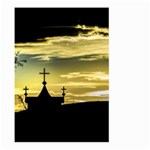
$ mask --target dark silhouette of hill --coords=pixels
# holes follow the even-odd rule
[[[109,102],[84,102],[86,103],[81,103],[62,105],[59,109],[46,111],[48,110],[28,111],[28,110],[15,113],[15,142],[108,142],[109,140]]]

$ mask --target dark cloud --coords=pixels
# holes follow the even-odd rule
[[[87,32],[80,29],[81,30],[76,30],[70,26],[74,26],[79,24],[83,25],[92,26],[109,27],[108,16],[108,8],[15,8],[15,43],[20,42],[35,41],[39,38],[45,37],[48,36],[66,35],[70,34],[73,36],[79,33],[76,31],[80,31]]]

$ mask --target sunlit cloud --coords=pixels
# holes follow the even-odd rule
[[[24,46],[28,47],[33,46],[31,47],[36,46],[34,47],[38,46],[51,45],[54,43],[67,42],[78,42],[84,40],[103,40],[103,39],[105,40],[109,38],[107,34],[109,34],[109,29],[107,28],[103,28],[96,26],[92,27],[91,25],[91,27],[83,25],[78,25],[73,27],[77,29],[87,30],[89,31],[85,33],[81,33],[81,30],[77,36],[60,36],[46,37],[38,39],[37,40],[36,42],[17,43],[14,45],[17,47],[24,47]]]
[[[107,90],[105,91],[100,91],[90,92],[86,94],[89,96],[95,96],[104,97],[108,97],[109,93],[109,91]]]
[[[75,26],[75,28],[85,30],[92,30],[96,32],[100,32],[109,33],[109,29],[108,28],[104,28],[96,26],[92,26],[80,25],[79,24]]]
[[[85,36],[83,35],[87,36],[98,35],[102,38],[104,39],[108,39],[109,29],[107,28],[103,28],[96,26],[88,26],[82,25],[78,25],[74,27],[77,29],[81,29],[89,32],[83,33],[81,32],[79,35]]]
[[[32,59],[35,59],[43,61],[49,61],[50,60],[50,56],[48,55],[39,55],[37,56],[33,56]]]
[[[24,104],[16,104],[14,108],[16,113],[17,112],[18,112],[22,110],[25,110],[24,106],[22,105]]]
[[[104,80],[104,82],[74,82],[72,81],[68,82],[58,83],[47,85],[48,90],[49,89],[54,88],[61,89],[62,86],[64,86],[68,88],[75,88],[73,89],[80,88],[80,89],[83,88],[81,89],[87,88],[94,89],[99,86],[108,86],[108,84],[107,80]],[[37,84],[33,83],[28,92],[30,96],[31,95],[39,95],[37,94],[41,91],[42,87],[41,84]],[[20,94],[24,96],[23,94],[24,94],[23,88],[15,88],[15,94],[19,94],[20,96]],[[57,93],[51,90],[50,89],[50,93],[54,94],[55,95],[59,94],[62,92],[57,92]],[[36,89],[38,88],[38,90],[34,90]]]
[[[23,106],[23,104],[19,98],[17,94],[16,96],[15,94],[15,102],[14,100],[15,104],[15,107],[14,108],[15,112],[19,112],[21,110],[25,110],[24,105],[27,107],[27,104],[25,102]],[[24,102],[24,96],[22,95],[18,95],[21,96],[23,100]]]
[[[91,81],[106,80],[108,80],[108,74],[104,73],[106,72],[101,72],[99,71],[97,72],[81,72],[83,73],[79,72],[75,72],[69,73],[65,75],[59,75],[63,78],[71,79],[76,78],[81,78]]]
[[[101,55],[91,55],[86,57],[80,58],[79,57],[79,61],[92,61],[101,60],[99,59],[104,60],[108,60],[108,54],[105,54]]]
[[[69,42],[56,43],[52,45],[47,45],[43,43],[43,44],[42,48],[41,46],[32,47],[32,42],[31,45],[26,47],[26,43],[25,43],[20,47],[17,46],[15,49],[17,51],[21,51],[21,54],[26,54],[31,56],[33,58],[31,59],[43,60],[47,61],[51,59],[52,58],[66,58],[81,57],[78,59],[83,60],[84,60],[84,58],[92,54],[96,56],[90,56],[90,62],[92,58],[94,60],[100,59],[104,56],[108,55],[108,41],[102,40],[96,40],[92,41],[82,41],[75,43],[77,44],[72,44]],[[37,55],[39,56],[34,56]]]
[[[108,35],[103,35],[108,33],[109,32],[107,28],[93,27],[89,27],[82,25],[83,26],[79,25],[74,27],[79,29],[86,30],[90,30],[86,33],[80,33],[76,36],[58,36],[48,37],[42,38],[37,40],[37,42],[17,43],[15,45],[15,49],[16,51],[21,50],[21,54],[25,54],[29,55],[34,59],[45,61],[48,61],[52,59],[50,58],[65,58],[82,57],[78,59],[81,61],[93,61],[99,59],[104,55],[108,55]],[[98,55],[96,56],[92,56],[89,58],[83,58],[86,56],[93,54],[91,55]],[[33,54],[39,56],[32,56]]]
[[[66,29],[71,29],[69,28],[75,29],[77,29],[73,31],[77,33],[76,34],[81,36],[81,35],[85,36],[83,35],[87,36],[94,35],[98,34],[96,35],[102,35],[100,36],[104,38],[108,38],[109,30],[108,28],[105,28],[97,26],[89,26],[83,25],[77,24],[79,25],[71,26],[50,26],[40,27],[42,28],[49,29],[53,29],[57,30],[58,29],[63,29],[61,30]]]
[[[23,94],[24,94],[24,92],[23,88],[15,88],[15,94],[20,94],[18,95]],[[32,94],[33,93],[38,93],[39,91],[40,90],[29,89],[28,93]]]

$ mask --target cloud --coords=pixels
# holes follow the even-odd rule
[[[25,110],[25,109],[23,105],[24,104],[16,104],[14,108],[15,110],[15,112],[19,112],[20,111]]]
[[[93,96],[104,97],[108,97],[109,93],[109,91],[107,90],[105,91],[96,91],[87,93],[88,96]]]
[[[85,33],[80,33],[80,35],[87,35],[85,36],[89,35],[87,36],[96,35],[100,35],[102,37],[106,39],[108,39],[109,29],[107,28],[103,28],[96,26],[88,26],[82,25],[78,25],[74,27],[77,29],[81,29],[85,31],[89,31]]]
[[[108,54],[105,54],[101,55],[89,55],[82,57],[84,58],[79,58],[79,61],[92,61],[101,60],[99,59],[104,60],[108,60]]]
[[[38,55],[31,58],[33,59],[37,59],[43,61],[49,61],[51,59],[49,55]]]
[[[79,25],[79,24],[75,26],[50,26],[42,27],[42,29],[45,29],[51,31],[52,29],[54,33],[54,31],[56,32],[53,36],[56,35],[54,36],[58,35],[56,33],[61,32],[62,33],[65,35],[71,36],[75,36],[80,35],[88,37],[87,36],[95,35],[99,35],[104,38],[107,38],[108,39],[109,30],[108,28],[104,28],[97,26],[93,26]]]
[[[24,47],[22,46],[30,47],[37,46],[52,45],[53,43],[68,42],[77,42],[81,40],[96,40],[109,39],[108,33],[109,35],[109,29],[107,28],[103,28],[96,26],[92,27],[94,26],[76,25],[78,26],[67,27],[69,26],[65,26],[63,27],[70,28],[81,29],[77,36],[71,36],[67,35],[63,36],[58,36],[46,37],[38,39],[37,40],[36,42],[17,43],[14,45],[17,47]],[[88,32],[83,32],[82,34],[82,31],[86,31]],[[54,27],[57,28],[59,27]],[[51,26],[50,28],[52,28]]]
[[[97,26],[89,26],[83,25],[77,24],[79,25],[74,26],[75,28],[85,30],[91,30],[96,32],[100,32],[109,33],[109,29],[108,28],[104,28]]]
[[[65,97],[65,104],[77,103],[84,102],[89,102],[94,101],[92,102],[97,101],[108,101],[109,99],[109,97],[108,96],[104,97],[92,96],[76,96],[78,97],[75,96],[73,97]]]
[[[84,60],[84,57],[90,56],[91,55],[93,55],[93,58],[91,56],[90,59],[93,59],[94,58],[94,60],[99,59],[104,55],[104,56],[108,54],[108,41],[104,40],[94,40],[92,41],[80,41],[76,43],[68,42],[61,42],[50,44],[52,45],[43,44],[43,46],[37,46],[32,47],[32,43],[30,43],[31,45],[31,47],[26,47],[26,44],[24,44],[20,47],[16,47],[16,51],[20,50],[22,55],[23,54],[30,55],[33,59],[49,61],[52,58],[67,58],[80,57],[80,60]],[[38,56],[35,56],[36,55]]]
[[[71,79],[76,78],[82,78],[89,81],[95,81],[108,80],[108,74],[107,74],[104,72],[99,71],[97,72],[72,72],[65,75],[59,75],[63,78]]]
[[[86,82],[80,81],[82,82],[75,82],[71,81],[69,82],[58,83],[52,84],[52,83],[48,85],[47,84],[47,88],[49,92],[52,96],[62,96],[62,92],[61,89],[64,85],[67,90],[66,92],[68,97],[73,96],[79,96],[84,95],[85,97],[85,92],[86,94],[89,90],[90,92],[94,90],[94,91],[97,90],[104,90],[108,88],[108,81],[90,82],[92,81],[88,82],[84,81]],[[34,84],[36,83],[32,84],[32,86],[30,86],[30,88],[28,92],[28,96],[38,96],[42,89],[42,88],[41,84]],[[15,88],[15,94],[21,95],[24,100],[24,90],[23,92],[22,88],[18,89],[20,88]],[[16,101],[14,102],[18,103],[16,102],[20,103],[20,101],[17,97],[17,96],[15,97]],[[89,96],[88,94],[87,96]],[[54,90],[51,90],[52,89]]]
[[[37,42],[17,43],[15,45],[15,49],[16,51],[20,50],[22,55],[23,54],[29,55],[34,59],[45,61],[53,60],[51,59],[53,58],[67,58],[80,57],[79,60],[82,61],[93,61],[99,59],[103,55],[108,55],[108,37],[109,36],[103,35],[108,33],[109,32],[107,28],[93,27],[87,27],[83,25],[83,26],[78,25],[78,26],[73,27],[84,30],[88,30],[87,33],[80,32],[77,36],[58,36],[48,37],[42,38],[37,40]],[[95,55],[88,58],[84,58],[88,56],[89,55]],[[33,55],[37,55],[38,56],[33,56]]]
[[[108,84],[104,82],[105,83],[95,82],[67,82],[63,84],[65,85],[63,86],[66,86],[76,88],[96,88],[96,86],[100,86],[104,85],[104,86]]]
[[[23,104],[17,95],[15,95],[15,102],[14,100],[15,104],[15,108],[14,106],[15,112],[18,112],[22,110],[25,110],[24,105],[27,107],[27,104],[25,102],[23,106]],[[18,95],[21,96],[23,99],[24,100],[23,96],[24,98],[24,95]]]

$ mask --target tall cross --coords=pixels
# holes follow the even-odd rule
[[[65,92],[64,94],[65,90],[67,90],[63,85],[63,88],[61,89],[63,92],[62,94],[64,98],[65,94]]]
[[[27,90],[29,90],[26,85],[25,88],[22,90],[25,90],[25,94],[24,92],[25,98],[28,94],[27,93]]]
[[[44,71],[39,73],[39,74],[43,74],[43,83],[42,81],[43,85],[46,85],[45,76],[46,74],[50,74],[50,73],[45,71],[45,67],[43,70]]]

